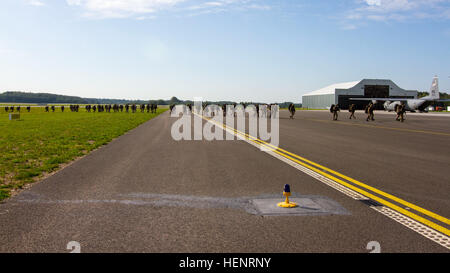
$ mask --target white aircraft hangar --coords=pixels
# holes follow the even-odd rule
[[[417,90],[405,90],[396,85],[393,81],[385,79],[362,79],[364,80],[357,81],[333,84],[315,91],[313,91],[302,96],[302,107],[310,109],[329,109],[332,104],[339,104],[341,109],[347,109],[352,102],[357,106],[357,109],[363,109],[368,102],[366,101],[349,100],[349,98],[394,98],[410,98],[412,99],[417,98],[418,92]],[[377,104],[376,109],[382,109],[382,104]]]

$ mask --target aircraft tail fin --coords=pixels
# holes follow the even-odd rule
[[[430,95],[431,99],[433,99],[438,100],[440,97],[439,93],[438,78],[436,75],[433,79],[432,84],[430,90]]]

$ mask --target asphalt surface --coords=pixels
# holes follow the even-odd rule
[[[243,141],[176,141],[171,138],[171,126],[175,120],[166,112],[68,166],[0,205],[0,252],[70,252],[66,248],[68,241],[80,242],[82,252],[367,252],[367,242],[376,241],[380,243],[382,252],[450,252],[443,247],[370,208],[361,202],[354,200]],[[408,116],[405,123],[396,122],[391,115],[375,115],[376,122],[365,122],[363,113],[357,113],[357,120],[348,121],[348,113],[342,112],[339,121],[331,121],[331,113],[324,111],[298,111],[294,120],[289,119],[286,111],[280,112],[280,147],[446,217],[450,216],[450,187],[448,175],[450,164],[450,117]],[[280,195],[285,183],[289,183],[296,194],[327,199],[339,205],[345,213],[337,214],[298,216],[262,216],[249,213],[241,206],[247,199]]]

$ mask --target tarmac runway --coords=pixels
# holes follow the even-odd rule
[[[342,111],[339,121],[332,121],[328,111],[297,111],[295,119],[289,119],[287,111],[280,111],[280,146],[284,151],[263,152],[247,141],[174,141],[171,136],[171,127],[176,118],[170,118],[167,112],[138,127],[63,169],[0,205],[0,252],[69,252],[66,247],[69,241],[80,242],[82,252],[369,252],[366,245],[372,241],[379,242],[382,252],[450,252],[450,242],[440,233],[440,243],[436,242],[435,234],[425,234],[430,225],[448,233],[450,209],[450,186],[448,172],[450,165],[450,117],[408,115],[404,123],[397,122],[394,115],[375,115],[375,122],[366,122],[364,113],[358,112],[356,120],[348,120],[348,113]],[[268,216],[255,211],[253,200],[283,199],[282,190],[285,183],[290,183],[295,198],[328,205],[329,209],[320,213]],[[355,191],[371,193],[388,205],[351,198]],[[396,209],[380,210],[392,204],[414,214],[412,219],[399,216]],[[352,186],[335,186],[343,179]],[[305,159],[318,165],[315,172]],[[426,219],[418,226],[416,219]],[[298,163],[287,158],[296,156]],[[414,206],[404,206],[403,200]]]

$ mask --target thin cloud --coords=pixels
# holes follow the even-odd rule
[[[184,12],[195,12],[195,14],[203,14],[236,10],[250,9],[257,10],[269,10],[271,6],[260,4],[261,0],[211,0],[207,1],[193,0],[66,0],[67,5],[79,8],[83,11],[84,16],[96,18],[135,18],[141,20],[144,18],[155,18],[148,14],[154,14],[161,11],[169,11],[181,13]]]
[[[203,1],[203,2],[188,6],[186,9],[193,12],[187,16],[195,16],[207,14],[228,12],[235,11],[247,11],[252,10],[267,11],[272,9],[272,6],[261,3],[264,1],[258,0],[216,0],[214,1]]]
[[[33,6],[44,6],[45,4],[44,2],[37,0],[29,0],[28,3]]]
[[[69,6],[74,6],[82,8],[84,11],[84,15],[92,17],[103,18],[118,18],[137,17],[142,18],[144,15],[154,13],[160,10],[167,9],[175,6],[180,3],[187,1],[185,0],[65,0]]]
[[[353,6],[353,7],[346,11],[341,20],[343,25],[350,25],[354,26],[361,25],[365,22],[379,22],[400,21],[434,19],[438,19],[445,20],[450,19],[450,0],[357,0]]]

